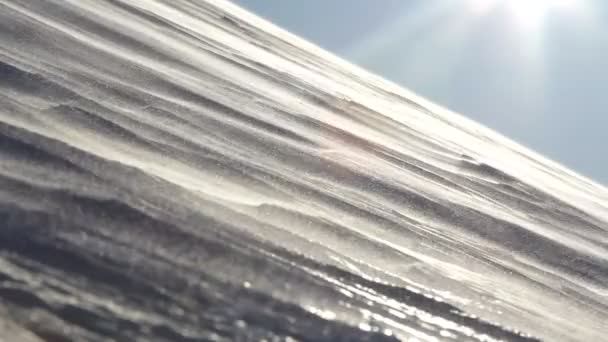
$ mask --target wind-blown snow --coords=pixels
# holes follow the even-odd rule
[[[0,5],[0,339],[27,341],[103,340],[107,337],[122,341],[283,340],[335,341],[413,339],[424,341],[454,340],[494,341],[501,340],[601,341],[608,332],[608,190],[476,124],[343,61],[229,3],[209,0],[8,0]]]

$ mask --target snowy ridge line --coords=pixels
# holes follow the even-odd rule
[[[282,38],[281,41],[292,46],[297,45],[301,47],[304,53],[308,53],[325,62],[327,70],[332,70],[351,77],[376,91],[384,92],[400,101],[404,101],[456,126],[460,129],[469,131],[475,135],[490,137],[500,145],[507,147],[517,153],[525,156],[538,166],[544,167],[545,171],[553,174],[552,170],[558,169],[561,173],[565,173],[587,185],[595,196],[601,196],[596,191],[602,191],[601,197],[606,200],[607,188],[553,161],[518,144],[482,125],[459,114],[442,107],[393,83],[338,57],[327,51],[323,50],[311,43],[247,12],[233,3],[226,4],[224,0],[216,0],[216,6],[228,8],[236,14],[244,21],[250,24],[254,24],[256,28]]]
[[[316,341],[417,339],[430,342],[448,339],[479,341],[598,340],[607,333],[604,323],[608,313],[608,194],[605,189],[543,159],[490,131],[360,71],[228,3],[219,1],[53,0],[14,0],[0,4],[0,218],[0,324],[34,341],[73,337],[78,340],[145,339],[174,341],[287,339]]]

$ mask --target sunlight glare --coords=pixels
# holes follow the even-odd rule
[[[468,0],[469,8],[475,15],[485,15],[497,7],[501,7],[507,10],[512,17],[517,21],[517,24],[527,28],[536,27],[542,24],[547,14],[553,10],[572,11],[577,4],[577,0]]]
[[[495,8],[497,1],[495,0],[469,0],[469,8],[474,14],[479,15],[484,15],[491,11],[491,10]]]
[[[547,14],[551,11],[556,9],[563,10],[567,10],[577,2],[573,0],[508,0],[507,3],[509,9],[519,23],[527,27],[536,26],[542,24]]]

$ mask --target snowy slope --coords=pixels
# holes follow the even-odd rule
[[[608,190],[478,125],[341,60],[227,2],[209,0],[10,0],[0,2],[0,327],[0,340],[13,341],[143,341],[348,340],[601,341],[608,333]]]

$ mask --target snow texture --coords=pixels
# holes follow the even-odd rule
[[[602,341],[608,334],[608,190],[481,126],[360,69],[222,0],[7,0],[0,3],[0,341],[254,341],[450,341]]]

